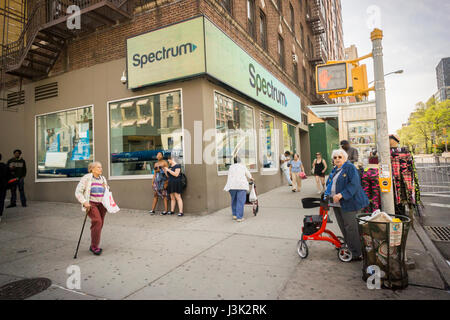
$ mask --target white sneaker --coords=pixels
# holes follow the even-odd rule
[[[245,218],[240,218],[242,219],[237,219],[237,222],[241,222],[245,220]]]

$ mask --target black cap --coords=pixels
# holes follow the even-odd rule
[[[343,145],[349,144],[350,143],[346,140],[342,140],[340,143],[341,147]]]

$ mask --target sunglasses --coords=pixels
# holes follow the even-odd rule
[[[334,160],[338,159],[342,159],[342,156],[337,156],[333,157]]]

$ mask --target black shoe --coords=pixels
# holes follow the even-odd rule
[[[6,207],[7,208],[12,208],[17,206],[15,204],[11,204]]]
[[[178,216],[180,217],[185,215],[183,213],[179,213]]]
[[[173,215],[175,213],[171,211],[168,211],[167,214],[169,215]]]
[[[23,207],[27,207],[27,205],[25,204],[23,205],[21,206]]]
[[[97,250],[92,249],[91,245],[89,248],[89,250],[95,255],[101,255],[102,251],[102,250],[101,248],[97,248]]]
[[[162,212],[159,214],[164,215],[170,214],[170,211],[166,212]]]
[[[148,213],[152,215],[156,214],[155,213],[155,211],[154,210],[150,210]]]

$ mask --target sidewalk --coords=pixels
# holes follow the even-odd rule
[[[334,247],[327,243],[309,243],[309,257],[302,261],[295,250],[304,214],[317,214],[318,209],[301,209],[301,197],[316,196],[313,180],[308,178],[301,193],[292,193],[288,187],[281,187],[259,196],[260,210],[255,218],[248,206],[245,212],[246,221],[239,223],[232,220],[229,207],[206,216],[150,216],[145,211],[125,210],[107,216],[103,230],[102,243],[103,253],[100,257],[94,256],[88,251],[90,235],[88,221],[77,259],[73,258],[84,216],[77,204],[30,202],[27,208],[19,207],[5,210],[6,216],[0,224],[0,286],[22,278],[43,277],[50,278],[54,284],[48,289],[30,299],[353,299],[450,299],[450,293],[443,290],[444,285],[431,258],[412,229],[408,235],[407,255],[415,260],[417,269],[409,271],[410,285],[406,290],[393,292],[389,290],[368,290],[366,284],[361,279],[361,262],[343,263],[339,261]],[[76,292],[65,289],[68,276],[65,269],[74,263],[81,268],[81,290]],[[331,213],[331,219],[336,222],[329,225],[331,230],[339,233],[336,220]]]

